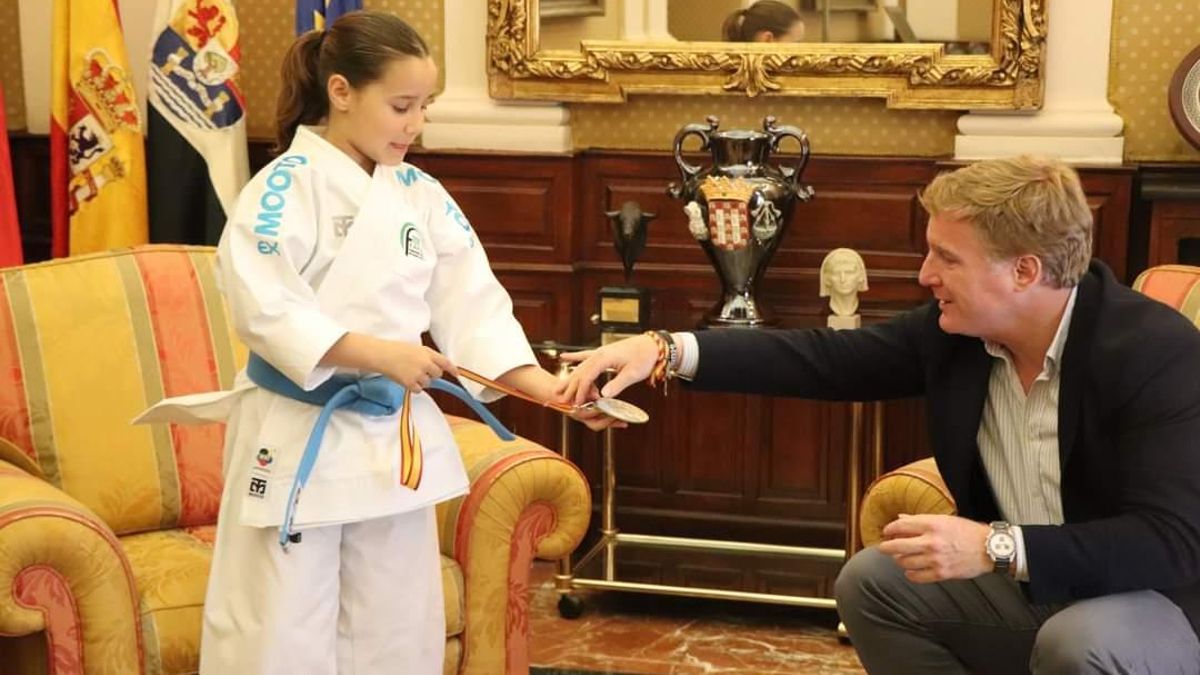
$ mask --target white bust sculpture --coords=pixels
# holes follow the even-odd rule
[[[828,318],[828,326],[834,328],[857,328],[862,324],[858,313],[858,292],[868,290],[867,275],[864,261],[856,251],[848,248],[838,248],[829,252],[823,260],[820,270],[820,297],[828,297],[831,314]]]

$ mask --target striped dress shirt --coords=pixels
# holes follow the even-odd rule
[[[984,340],[985,349],[993,358],[986,399],[977,437],[982,463],[1003,518],[1014,525],[1017,544],[1016,577],[1021,580],[1028,580],[1024,543],[1018,524],[1043,525],[1059,525],[1063,523],[1058,433],[1058,417],[1061,359],[1078,290],[1072,290],[1056,333],[1044,358],[1042,370],[1035,379],[1029,391],[1025,392],[1010,353],[1003,346]]]

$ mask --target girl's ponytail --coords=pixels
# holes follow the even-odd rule
[[[327,115],[329,103],[324,80],[320,75],[321,53],[326,31],[314,30],[303,34],[293,42],[284,58],[281,75],[282,81],[276,108],[276,132],[274,153],[282,153],[289,146],[298,127],[302,124],[315,124]]]

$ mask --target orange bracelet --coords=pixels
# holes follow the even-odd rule
[[[658,357],[648,379],[648,383],[652,388],[657,386],[660,381],[664,386],[664,396],[666,393],[666,382],[668,378],[668,357],[669,349],[663,338],[657,333],[653,331],[646,331],[645,335],[649,336],[654,342],[658,351]]]

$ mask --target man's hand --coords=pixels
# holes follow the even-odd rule
[[[909,580],[918,583],[925,583],[957,579],[970,579],[992,571],[994,566],[984,547],[991,528],[987,525],[956,516],[940,515],[902,515],[883,529],[884,541],[878,545],[879,551],[891,556],[904,571]]]
[[[615,374],[598,394],[605,398],[614,397],[630,385],[648,378],[659,358],[658,346],[650,336],[642,335],[614,342],[595,350],[561,354],[563,361],[580,363],[560,385],[557,391],[557,400],[579,406],[596,397],[595,382],[607,369],[615,369]]]

